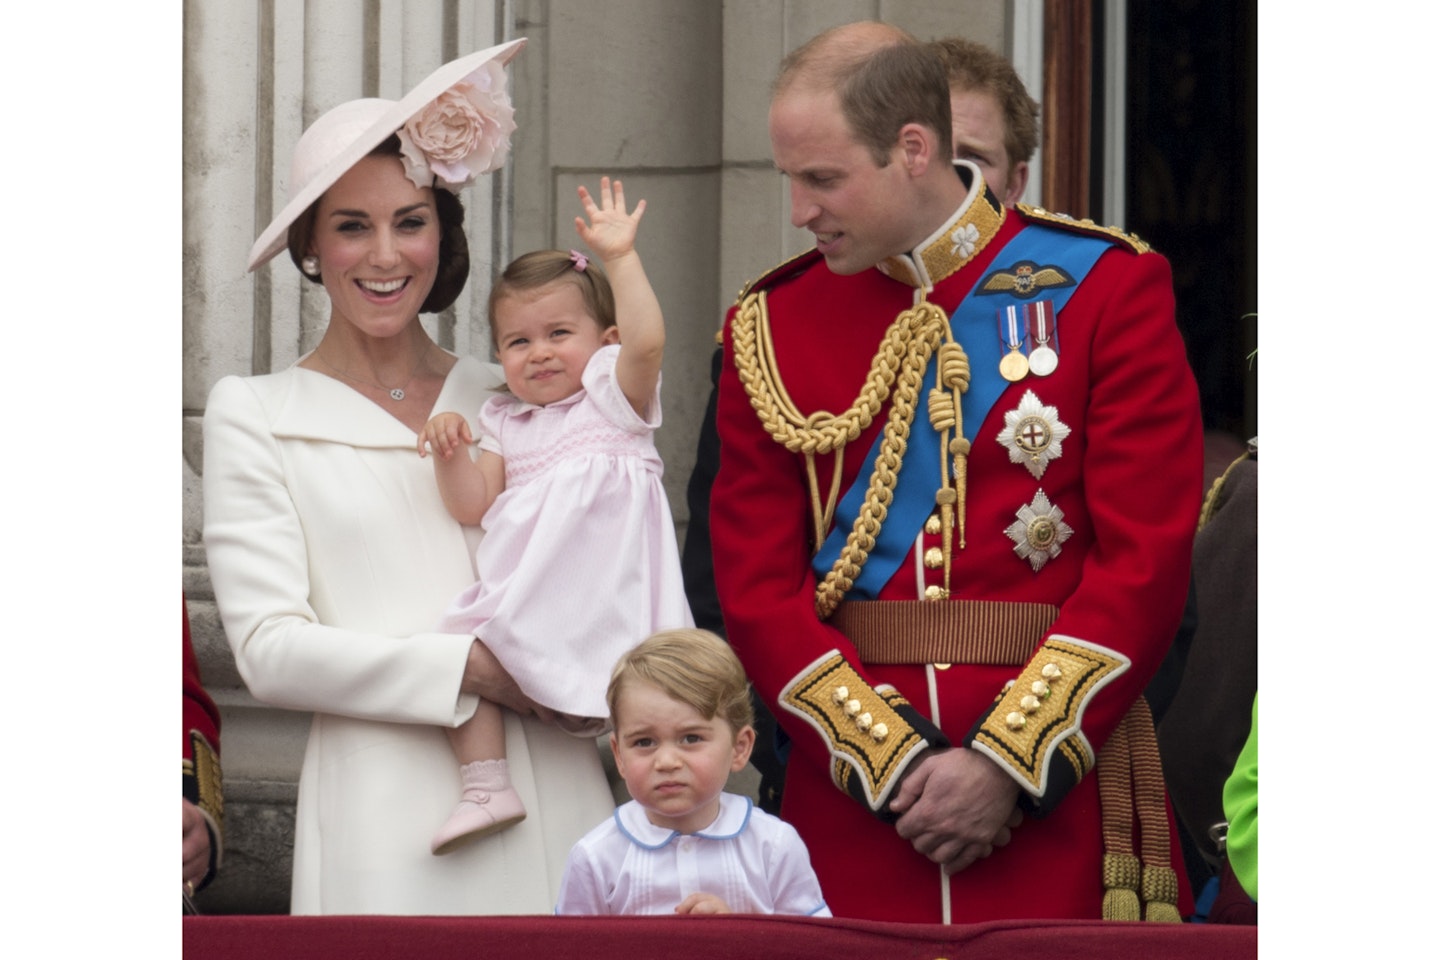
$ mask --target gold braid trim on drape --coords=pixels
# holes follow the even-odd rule
[[[1208,523],[1218,508],[1221,491],[1232,473],[1241,464],[1255,457],[1253,450],[1249,450],[1231,462],[1224,472],[1214,481],[1203,499],[1201,511],[1197,525],[1197,532]]]
[[[925,370],[936,349],[941,350],[940,383],[930,398],[930,418],[941,421],[942,474],[947,453],[954,457],[956,476],[954,485],[944,476],[936,499],[942,510],[947,555],[957,507],[963,532],[964,458],[969,448],[960,431],[959,397],[969,385],[968,359],[953,338],[945,311],[924,300],[899,314],[886,330],[857,399],[840,416],[821,410],[805,416],[790,399],[779,374],[771,338],[766,293],[762,290],[744,297],[732,321],[732,344],[738,375],[763,426],[776,442],[805,457],[816,550],[831,526],[839,496],[844,447],[870,425],[888,399],[892,404],[865,499],[836,563],[816,587],[816,614],[826,619],[851,588],[872,549],[889,508],[908,439]],[[828,498],[821,502],[815,455],[835,453]],[[948,595],[949,568],[946,564],[946,591]],[[952,427],[956,439],[946,439]]]

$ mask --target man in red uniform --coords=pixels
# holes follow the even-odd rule
[[[188,897],[212,880],[220,861],[223,817],[222,775],[219,758],[220,715],[218,709],[202,684],[191,639],[188,614],[182,598],[183,657],[182,676],[183,785],[182,790],[182,884]]]
[[[1013,206],[1022,196],[1028,179],[1029,163],[1037,144],[1039,104],[1029,96],[1013,66],[1004,57],[982,45],[958,36],[931,42],[945,67],[949,81],[954,158],[974,161],[990,187],[1006,206]],[[688,600],[697,625],[724,634],[725,629],[714,586],[714,573],[709,524],[709,498],[719,462],[719,443],[715,427],[716,392],[713,388],[700,428],[694,468],[687,483],[687,501],[691,512],[682,554],[682,568]],[[761,775],[757,798],[762,809],[777,815],[784,781],[783,747],[776,743],[775,720],[764,703],[756,700],[757,743],[751,762]],[[717,381],[722,351],[718,346],[711,362],[711,384]]]
[[[895,28],[867,22],[826,32],[785,58],[773,95],[768,124],[776,166],[790,179],[793,223],[814,233],[817,247],[751,284],[727,321],[718,413],[722,455],[710,512],[717,587],[730,640],[793,740],[781,813],[799,829],[836,916],[924,922],[976,921],[1012,917],[1176,919],[1190,899],[1172,869],[1178,861],[1147,715],[1134,705],[1172,637],[1185,600],[1191,537],[1201,495],[1201,435],[1197,393],[1176,326],[1168,263],[1132,237],[1036,211],[1006,209],[970,162],[950,163],[950,113],[944,67],[933,52]]]

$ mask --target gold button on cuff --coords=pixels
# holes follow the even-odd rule
[[[1032,714],[1038,711],[1040,707],[1040,700],[1034,696],[1030,695],[1026,695],[1021,699],[1020,704],[1021,708],[1028,714]]]
[[[836,687],[832,694],[834,702],[838,704],[843,704],[849,697],[848,687],[842,685]]]
[[[873,718],[870,713],[866,712],[861,714],[855,718],[856,725],[862,732],[867,730],[872,726]]]
[[[930,569],[938,569],[943,565],[944,557],[941,548],[932,546],[925,550],[923,558],[923,562],[926,567]]]
[[[1043,677],[1052,681],[1060,678],[1062,674],[1061,668],[1054,662],[1045,664],[1041,672]]]
[[[861,711],[861,704],[858,700],[852,699],[844,704],[844,711],[847,716],[853,717]]]
[[[1006,717],[1006,724],[1009,729],[1013,731],[1018,731],[1024,728],[1026,721],[1024,714],[1017,712],[1011,712]]]
[[[1031,690],[1033,694],[1042,699],[1048,698],[1051,692],[1049,685],[1041,680],[1036,680],[1031,685]]]
[[[883,742],[888,735],[888,728],[884,722],[874,724],[870,731],[872,738],[878,742]]]

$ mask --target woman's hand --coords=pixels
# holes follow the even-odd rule
[[[554,723],[555,712],[529,699],[504,667],[487,647],[477,639],[472,643],[460,689],[462,693],[476,694],[482,698],[507,708],[521,716],[533,715],[546,723]]]
[[[473,444],[473,438],[467,419],[458,413],[446,412],[438,415],[428,421],[417,437],[417,450],[422,459],[429,453],[433,453],[442,460],[448,460],[456,450]]]

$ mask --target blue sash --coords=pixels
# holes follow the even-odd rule
[[[1056,319],[1052,346],[1059,352],[1059,315],[1068,300],[1113,241],[1030,224],[1013,237],[991,263],[992,268],[963,299],[950,319],[954,339],[963,345],[970,361],[971,383],[961,402],[964,437],[973,443],[979,427],[1009,383],[999,374],[999,363],[1006,350],[997,331],[996,310],[1045,298],[1053,302]],[[877,540],[847,598],[872,601],[897,570],[935,505],[935,493],[942,481],[939,439],[926,414],[926,398],[936,382],[936,364],[933,357],[925,374],[893,499]],[[823,578],[835,564],[862,508],[884,431],[875,440],[853,482],[837,505],[834,525],[811,563],[817,577]],[[1061,268],[1074,282],[1064,286],[1051,286],[1024,296],[1014,291],[978,293],[979,285],[999,271],[1026,262]]]

